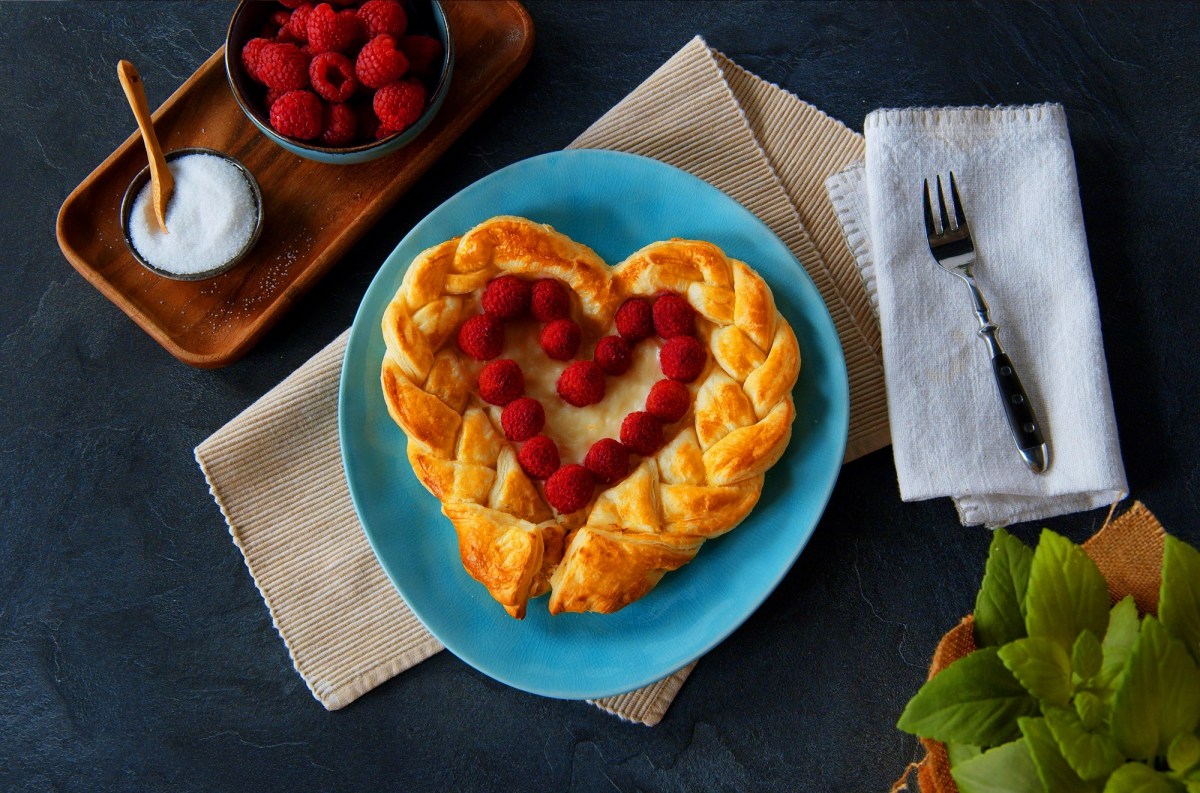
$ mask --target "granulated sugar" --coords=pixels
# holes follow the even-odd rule
[[[233,259],[251,238],[257,222],[257,203],[247,179],[237,167],[223,158],[208,154],[188,154],[167,163],[175,180],[174,192],[168,204],[166,218],[168,233],[164,233],[157,223],[151,202],[151,186],[149,181],[136,198],[130,215],[130,237],[138,253],[156,268],[178,275],[193,275],[217,268]]]

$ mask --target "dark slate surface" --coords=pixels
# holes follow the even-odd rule
[[[626,725],[583,704],[536,698],[492,682],[444,652],[337,713],[325,712],[298,677],[192,460],[191,449],[344,329],[382,258],[418,219],[460,188],[510,162],[564,145],[697,33],[750,69],[859,129],[867,111],[882,106],[1060,101],[1068,108],[1121,435],[1132,489],[1178,534],[1200,543],[1200,451],[1195,323],[1200,37],[1197,5],[704,4],[530,3],[539,44],[526,73],[310,295],[243,362],[219,371],[195,371],[171,358],[69,267],[56,247],[53,229],[60,201],[134,128],[112,68],[120,57],[139,65],[153,106],[165,99],[221,42],[231,5],[158,3],[0,4],[0,163],[5,282],[0,304],[0,788],[39,790],[541,790],[884,790],[917,749],[891,725],[921,680],[936,639],[970,608],[989,537],[984,530],[958,527],[949,501],[901,504],[887,450],[848,465],[813,540],[790,575],[757,614],[699,665],[663,723],[655,729]],[[1104,519],[1102,510],[1048,522],[1079,541]],[[1029,540],[1038,526],[1017,528]]]

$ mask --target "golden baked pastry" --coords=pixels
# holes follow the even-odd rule
[[[734,528],[756,506],[766,473],[786,449],[795,412],[791,394],[801,362],[794,332],[777,310],[769,287],[747,264],[729,258],[713,243],[674,239],[649,245],[611,268],[595,253],[552,229],[523,218],[499,216],[424,252],[413,261],[383,319],[382,389],[392,417],[408,436],[408,459],[457,532],[462,564],[514,618],[523,618],[529,598],[550,592],[549,611],[613,612],[649,593],[665,573],[691,561],[704,541]],[[550,359],[536,318],[513,319],[502,327],[503,351],[494,345],[482,354],[461,327],[481,313],[482,293],[492,280],[507,275],[525,282],[552,279],[567,288],[570,318],[583,337],[576,360],[589,360],[598,339],[612,332],[616,313],[627,301],[647,303],[673,292],[694,309],[694,324],[683,332],[700,343],[654,337],[638,340],[629,355],[628,371],[604,377],[602,402],[575,407],[559,396],[560,375],[572,362]],[[481,373],[501,359],[517,361],[525,394],[542,405],[545,435],[558,447],[561,468],[544,482],[530,442],[512,443],[506,437],[505,409],[482,398],[479,383],[513,382]],[[673,354],[702,349],[703,364],[685,389],[691,403],[678,421],[664,418],[629,426],[625,416],[642,409],[667,360],[696,362]],[[606,486],[597,477],[589,448],[601,438],[628,439],[625,447],[609,443],[618,458],[628,455],[628,474]],[[505,404],[517,393],[488,385],[488,399]],[[629,453],[628,447],[654,447],[656,426],[663,444],[645,456]],[[676,333],[664,301],[664,333]]]

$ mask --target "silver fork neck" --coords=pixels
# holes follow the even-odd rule
[[[969,267],[955,269],[956,274],[961,278],[966,285],[971,296],[975,313],[980,326],[978,335],[984,339],[988,346],[990,355],[994,357],[999,352],[999,348],[996,341],[995,334],[998,328],[990,319],[990,310],[970,271]]]

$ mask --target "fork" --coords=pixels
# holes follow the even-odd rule
[[[1020,456],[1032,471],[1039,474],[1047,469],[1049,462],[1049,449],[1032,405],[1009,356],[1005,353],[996,336],[999,327],[991,321],[988,306],[973,277],[972,267],[977,257],[953,172],[949,173],[953,221],[949,216],[941,175],[936,177],[938,196],[939,216],[934,216],[929,182],[925,179],[923,194],[924,219],[930,250],[938,265],[944,270],[961,278],[969,289],[980,328],[977,333],[987,346],[995,381],[1006,415],[1009,427]]]

